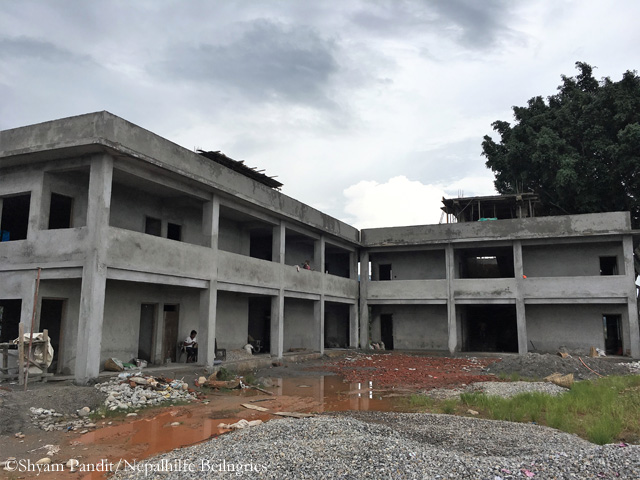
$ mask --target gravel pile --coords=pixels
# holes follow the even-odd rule
[[[570,390],[549,382],[529,382],[519,381],[517,382],[482,382],[474,383],[466,389],[467,393],[471,391],[484,393],[489,396],[498,396],[508,398],[515,396],[522,393],[531,393],[535,392],[548,394],[553,396],[565,393]]]
[[[81,430],[91,428],[97,427],[87,416],[90,412],[89,407],[85,407],[76,414],[62,414],[53,409],[47,409],[30,407],[30,413],[31,419],[33,424],[44,431],[65,430]]]
[[[503,355],[501,360],[486,367],[483,372],[495,374],[504,373],[508,374],[517,373],[523,377],[543,379],[554,372],[565,374],[573,373],[576,381],[598,377],[583,365],[577,355],[564,358],[551,354],[528,353],[524,355]],[[591,369],[603,375],[628,375],[631,371],[625,363],[617,363],[606,357],[598,358],[592,358],[585,356],[581,356],[582,361]]]
[[[151,458],[133,468],[117,473],[116,479],[192,479],[232,477],[240,471],[243,478],[304,479],[332,478],[417,479],[478,479],[501,480],[532,477],[541,479],[640,478],[640,446],[595,446],[575,436],[540,426],[442,415],[369,412],[349,412],[298,420],[274,420],[260,426],[234,432],[204,443]]]

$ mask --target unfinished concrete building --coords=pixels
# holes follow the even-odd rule
[[[358,230],[277,191],[278,183],[215,152],[194,153],[105,111],[0,132],[0,343],[16,338],[20,322],[29,330],[33,311],[37,268],[42,268],[34,329],[48,328],[56,353],[53,371],[73,374],[80,383],[97,376],[106,358],[140,358],[156,364],[180,360],[179,344],[193,328],[198,331],[200,364],[211,364],[218,349],[238,349],[250,341],[258,351],[279,358],[292,349],[323,353],[324,348],[368,346],[370,340],[383,340],[388,348],[416,350],[525,352],[596,346],[616,354],[640,355],[633,261],[633,236],[628,213],[532,218],[526,212],[508,220],[457,223],[411,227]],[[358,273],[358,260],[364,273],[371,266],[371,279]],[[308,259],[314,270],[299,267]]]

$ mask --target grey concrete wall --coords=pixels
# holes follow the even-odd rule
[[[613,235],[626,232],[630,229],[630,216],[628,212],[611,212],[603,213],[566,216],[544,217],[477,222],[370,229],[361,230],[362,242],[364,246],[419,245],[450,241],[454,242],[509,239],[557,238],[587,235]]]
[[[380,341],[380,314],[393,314],[393,328],[394,350],[448,350],[448,330],[447,309],[446,305],[374,305],[372,309],[373,322],[372,327],[372,342]]]
[[[600,256],[617,256],[618,274],[624,275],[624,262],[621,242],[619,240],[615,242],[583,243],[528,246],[524,245],[522,249],[524,274],[529,277],[591,276],[600,276]]]
[[[446,279],[445,256],[444,248],[441,250],[414,251],[392,252],[377,252],[371,254],[372,264],[372,280],[379,280],[379,265],[384,264],[392,264],[392,280],[417,280]]]
[[[42,216],[42,221],[41,228],[47,230],[50,210],[50,198],[52,193],[68,196],[73,198],[72,214],[72,222],[71,227],[76,228],[86,226],[87,222],[88,192],[89,180],[87,171],[75,170],[62,173],[52,172],[45,174],[43,187]]]
[[[248,340],[248,318],[249,312],[247,295],[231,292],[218,291],[216,318],[216,336],[218,347],[230,350],[235,349],[239,349],[245,346]]]
[[[312,301],[293,298],[285,298],[284,305],[284,337],[283,348],[285,353],[292,348],[305,348],[312,351],[317,351],[319,346],[319,334],[314,317],[314,302]]]
[[[367,297],[370,302],[374,302],[380,300],[423,300],[430,299],[443,301],[447,299],[447,280],[394,280],[392,281],[384,281],[368,282],[367,289]]]
[[[242,223],[236,222],[230,219],[224,217],[220,217],[219,226],[218,248],[225,251],[249,256],[250,252],[250,234],[249,230],[243,227]]]
[[[45,157],[50,158],[63,157],[69,149],[86,150],[96,150],[102,146],[149,161],[164,168],[241,199],[251,204],[277,213],[298,222],[330,233],[350,243],[358,243],[359,237],[357,229],[302,203],[188,150],[105,111],[66,118],[0,132],[0,166],[24,163],[25,159],[14,156],[21,155],[35,161]],[[52,149],[57,151],[55,156],[51,154]]]
[[[66,375],[73,373],[73,369],[75,364],[75,350],[77,339],[81,283],[81,279],[69,279],[67,280],[45,280],[41,281],[39,292],[39,304],[40,306],[43,299],[51,299],[64,300],[63,318],[61,328],[61,347],[59,352],[57,352],[60,371]],[[41,308],[39,306],[38,311],[36,327],[36,331],[42,331],[39,327]]]
[[[602,318],[603,314],[621,314],[623,325],[627,324],[626,306],[613,304],[595,304],[589,305],[569,304],[556,304],[552,305],[526,305],[527,331],[528,340],[534,344],[536,351],[550,352],[554,353],[562,346],[583,354],[588,354],[591,346],[604,349],[604,330]],[[623,326],[623,337],[628,338],[628,328]],[[533,348],[529,342],[529,350]]]
[[[287,238],[285,245],[285,264],[293,266],[294,265],[302,265],[305,260],[309,260],[312,270],[318,271],[322,270],[321,265],[314,265],[314,248],[312,244],[311,245],[294,241]]]
[[[166,238],[166,227],[168,222],[175,223],[181,226],[182,242],[203,246],[207,245],[202,232],[202,208],[194,208],[182,207],[173,199],[160,197],[136,190],[114,182],[112,190],[110,221],[111,226],[144,233],[146,216],[161,219],[163,235]]]
[[[107,280],[104,319],[102,334],[101,365],[111,356],[127,362],[138,355],[138,347],[141,307],[142,303],[153,304],[158,304],[160,313],[159,321],[163,322],[163,304],[179,304],[179,326],[177,342],[184,339],[192,329],[198,329],[199,311],[199,290],[159,285]]]

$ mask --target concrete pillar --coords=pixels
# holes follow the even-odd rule
[[[514,268],[516,287],[516,312],[517,326],[518,348],[518,354],[523,355],[528,352],[528,342],[526,322],[526,312],[524,300],[524,294],[525,286],[522,282],[526,281],[523,277],[524,273],[523,268],[522,245],[520,240],[515,240],[513,246],[514,264]]]
[[[321,235],[320,239],[314,241],[314,255],[312,268],[317,271],[318,271],[324,274],[326,270],[325,265],[325,239],[323,235]]]
[[[113,158],[105,154],[93,156],[90,171],[87,219],[89,249],[87,253],[83,269],[79,315],[75,368],[75,381],[80,384],[86,384],[88,380],[97,377],[100,369],[102,332],[104,313],[107,268],[105,264],[113,172]]]
[[[365,349],[369,349],[369,313],[367,297],[367,290],[369,279],[369,253],[366,251],[360,251],[360,268],[359,301],[360,323],[359,333],[360,341],[360,348]]]
[[[217,281],[211,279],[209,288],[200,291],[200,318],[198,334],[198,362],[206,367],[213,366],[215,355],[216,321],[217,297]]]
[[[359,333],[358,328],[358,304],[351,304],[349,307],[349,348],[357,348],[358,346]]]
[[[42,220],[43,187],[44,179],[44,173],[38,176],[37,183],[34,184],[31,191],[30,196],[29,217],[28,222],[27,239],[32,239],[36,231],[43,229]]]
[[[314,322],[316,326],[316,331],[318,334],[318,350],[320,353],[324,353],[324,316],[325,314],[324,295],[321,295],[321,299],[317,301],[314,301]]]
[[[154,356],[152,362],[159,365],[164,363],[163,341],[164,337],[164,304],[161,303],[156,305],[155,325],[156,325],[155,331],[154,346],[155,344]]]
[[[198,362],[208,367],[212,367],[215,359],[216,320],[217,312],[217,258],[219,231],[219,222],[220,204],[218,196],[214,196],[212,200],[204,204],[203,209],[203,223],[202,221],[203,234],[206,240],[206,245],[210,247],[214,253],[210,267],[209,288],[205,289],[200,292],[200,301],[198,341]]]
[[[272,357],[282,358],[283,354],[283,336],[284,332],[283,328],[284,322],[284,291],[282,288],[278,295],[272,297],[271,308],[271,328],[270,351]]]
[[[0,197],[0,225],[2,224],[2,220],[3,206],[3,199],[4,198]],[[0,234],[1,235],[1,231]],[[1,240],[1,237],[0,238]]]
[[[20,323],[22,323],[24,327],[24,332],[26,333],[30,332],[32,319],[37,278],[37,270],[32,270],[32,278],[27,278],[22,282],[21,291],[21,310]],[[28,275],[30,273],[24,272]]]
[[[447,244],[445,250],[446,271],[447,281],[447,307],[448,329],[448,349],[451,354],[455,353],[458,348],[457,321],[453,282],[455,279],[455,258],[453,246],[452,244]]]
[[[357,252],[353,251],[349,251],[349,278],[353,280],[357,280],[358,270],[358,265]]]
[[[203,233],[207,246],[217,251],[218,247],[219,227],[220,202],[218,196],[214,196],[212,200],[204,204],[203,209],[203,216],[202,225]]]
[[[285,225],[281,222],[280,224],[273,227],[272,261],[274,262],[284,264],[285,262],[285,256],[286,234]]]
[[[628,350],[632,358],[640,358],[640,330],[638,320],[638,303],[636,295],[637,291],[635,281],[636,278],[634,264],[633,237],[627,234],[623,239],[624,269],[628,281],[627,302],[629,338],[627,342],[622,341],[628,345],[622,345],[625,352]]]

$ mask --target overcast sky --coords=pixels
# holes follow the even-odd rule
[[[481,155],[482,137],[492,133],[491,122],[512,119],[511,106],[522,105],[533,96],[554,94],[563,74],[574,75],[576,60],[596,66],[595,75],[619,80],[624,71],[639,69],[640,1],[563,0],[321,1],[167,1],[3,0],[0,4],[0,130],[104,109],[190,149],[220,150],[228,156],[277,176],[286,194],[360,228],[382,226],[439,223],[442,196],[453,197],[493,194],[493,177]]]

